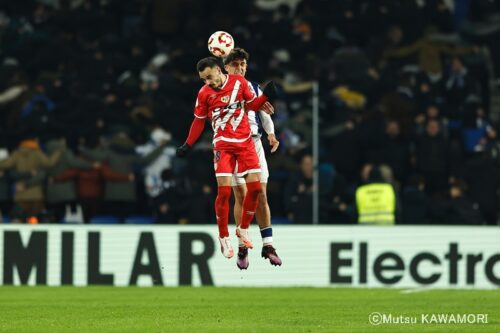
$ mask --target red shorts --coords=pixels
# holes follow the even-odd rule
[[[223,176],[233,176],[233,173],[237,173],[238,177],[242,177],[250,173],[257,173],[261,172],[259,159],[255,149],[255,144],[250,136],[247,140],[241,143],[234,143],[222,141],[218,141],[215,145],[214,150],[214,166],[216,177]]]

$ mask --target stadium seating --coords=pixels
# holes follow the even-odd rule
[[[273,217],[272,219],[272,223],[273,225],[288,224],[292,224],[292,220],[291,222],[287,217]]]
[[[130,216],[126,218],[125,219],[125,224],[154,224],[154,221],[153,217],[150,216],[146,216],[139,215],[135,216]]]
[[[114,216],[103,215],[101,216],[95,216],[90,219],[90,224],[117,224],[121,223],[121,220],[119,218]]]

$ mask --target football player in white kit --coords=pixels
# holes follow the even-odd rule
[[[262,190],[259,196],[256,218],[260,231],[263,242],[262,257],[269,260],[271,264],[277,266],[283,264],[273,245],[271,219],[270,209],[268,204],[266,192],[269,173],[265,154],[261,140],[261,136],[259,122],[266,133],[271,149],[271,153],[275,152],[278,148],[279,142],[276,138],[274,131],[274,124],[270,115],[263,111],[248,110],[248,115],[252,136],[257,154],[259,158],[261,169],[260,179]],[[237,74],[245,76],[249,59],[249,55],[243,48],[234,48],[224,60],[225,70],[230,74]],[[237,225],[239,225],[241,217],[242,202],[246,192],[245,180],[241,177],[233,176],[231,185],[235,196],[234,216]],[[243,244],[239,244],[239,248],[237,262],[237,266],[241,269],[247,269],[249,265],[248,254],[248,250]],[[248,81],[257,96],[261,96],[262,92],[258,84],[254,82]],[[273,108],[270,103],[265,103],[266,108]]]

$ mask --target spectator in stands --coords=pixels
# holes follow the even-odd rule
[[[380,103],[383,114],[386,119],[397,121],[399,125],[401,136],[406,139],[408,139],[413,135],[414,129],[414,120],[418,110],[418,105],[415,93],[415,83],[412,73],[402,72],[399,76],[398,83],[394,91],[388,93],[382,96]]]
[[[7,171],[0,169],[0,215],[9,213],[11,209],[12,203],[11,189],[10,178]],[[8,157],[8,153],[7,149],[0,148],[0,162]]]
[[[76,181],[78,203],[82,209],[83,217],[85,222],[89,222],[91,218],[97,215],[103,214],[103,200],[105,180],[120,182],[134,181],[134,173],[124,174],[113,171],[106,162],[98,166],[98,168],[78,169],[67,169],[58,174],[53,177],[54,182],[63,182]]]
[[[437,120],[440,124],[441,132],[445,139],[449,139],[448,124],[448,119],[443,116],[439,105],[431,104],[425,107],[425,112],[419,114],[415,117],[416,133],[419,136],[424,135],[426,128],[426,124],[431,120]]]
[[[468,97],[473,94],[477,95],[480,93],[479,88],[479,84],[475,78],[471,76],[468,70],[465,66],[462,59],[458,57],[452,57],[450,67],[443,79],[443,86],[444,96],[446,99],[446,104],[448,117],[454,119],[460,119],[464,111],[463,106]]]
[[[498,188],[500,184],[498,166],[492,158],[490,149],[486,151],[475,153],[473,157],[469,158],[465,163],[463,172],[464,178],[468,185],[468,194],[473,201],[478,203],[480,212],[488,225],[496,225],[497,221],[498,207],[499,203]]]
[[[133,174],[136,168],[141,168],[153,162],[163,151],[165,142],[161,144],[153,151],[143,157],[137,156],[135,152],[135,144],[130,138],[126,132],[118,132],[111,138],[108,148],[100,148],[91,150],[81,146],[82,154],[96,161],[108,164],[111,169],[115,172],[123,174]],[[138,213],[138,209],[136,199],[136,189],[135,178],[129,179],[125,181],[117,181],[115,177],[108,177],[105,172],[106,181],[104,198],[105,210],[108,214],[119,216],[121,219]]]
[[[479,209],[479,205],[471,200],[466,193],[466,186],[465,182],[459,180],[452,183],[449,190],[449,194],[450,198],[446,206],[446,216],[443,222],[446,224],[469,225],[478,225],[482,224],[483,220]]]
[[[0,169],[11,169],[19,176],[15,184],[15,188],[14,201],[16,206],[18,206],[24,216],[29,217],[37,216],[43,212],[45,208],[45,200],[43,182],[46,176],[46,168],[51,167],[57,163],[61,155],[60,150],[54,152],[49,158],[41,149],[37,137],[28,134],[27,138],[20,142],[19,147],[7,158],[0,162]]]
[[[379,150],[379,159],[376,161],[388,165],[394,173],[394,177],[399,182],[406,181],[409,164],[409,158],[410,154],[409,149],[409,143],[403,138],[401,136],[399,122],[392,120],[387,120],[385,127],[385,134],[382,141],[382,144]]]
[[[285,188],[285,205],[289,220],[295,223],[312,223],[312,206],[313,184],[312,182],[313,178],[313,160],[311,154],[304,154],[300,161],[300,171],[292,175]]]
[[[320,171],[324,170],[326,166],[330,173],[330,177],[320,177],[320,179],[325,179],[326,181],[330,178],[330,184],[326,183],[327,187],[324,187],[326,190],[330,188],[332,192],[327,194],[325,204],[330,200],[330,205],[324,208],[328,210],[328,218],[319,222],[323,223],[342,224],[352,223],[355,214],[353,213],[352,204],[352,196],[349,192],[348,183],[345,178],[339,173],[333,165],[324,163],[320,165]]]
[[[319,188],[315,189],[313,185],[313,159],[311,153],[305,152],[300,159],[300,171],[292,175],[286,185],[285,190],[284,197],[289,220],[295,223],[303,223],[307,224],[312,223],[312,217],[313,191],[318,191],[319,201],[319,222],[324,223],[329,223],[328,218],[328,208],[332,199],[333,181],[333,171],[324,164],[322,168],[323,172],[319,173],[320,179]]]
[[[400,47],[403,40],[404,34],[403,29],[398,25],[393,25],[387,30],[386,34],[381,37],[377,37],[373,38],[367,48],[367,52],[369,56],[372,65],[377,65],[375,66],[380,67],[383,56],[386,51]],[[397,68],[401,67],[401,64],[398,64]]]
[[[372,167],[367,182],[359,186],[356,190],[355,196],[356,200],[357,220],[359,224],[392,225],[396,223],[397,208],[396,197],[396,193],[393,186],[383,180],[378,167]]]
[[[463,149],[467,154],[471,154],[478,152],[486,151],[490,144],[497,139],[497,134],[495,129],[492,125],[491,121],[487,119],[484,109],[479,105],[474,103],[466,105],[466,111],[463,117],[462,132],[462,141],[464,146]]]
[[[430,200],[425,191],[425,180],[422,176],[414,174],[415,175],[410,176],[407,186],[404,187],[401,194],[401,209],[402,213],[401,218],[401,224],[428,224],[430,221],[429,217],[430,211]]]
[[[153,205],[154,199],[164,191],[164,185],[165,181],[162,177],[162,173],[167,169],[172,169],[172,160],[175,155],[175,147],[171,146],[166,146],[161,155],[154,161],[143,169],[145,189],[150,201],[149,206]],[[172,138],[170,133],[160,128],[156,128],[151,132],[149,141],[142,145],[136,147],[136,152],[141,156],[145,156],[154,150],[164,142],[166,143],[170,142]]]
[[[424,71],[429,77],[432,83],[437,81],[443,76],[443,70],[442,57],[448,55],[454,55],[456,56],[478,52],[478,47],[451,47],[444,43],[433,39],[433,35],[438,32],[435,26],[431,25],[428,25],[425,30],[424,36],[412,44],[408,46],[387,50],[384,54],[385,59],[396,58],[402,58],[407,57],[413,54],[416,54],[418,67]]]
[[[186,204],[187,202],[181,186],[174,177],[171,169],[164,169],[161,174],[161,191],[153,198],[154,208],[153,215],[156,223],[163,224],[178,224],[184,211],[185,212],[187,207]]]
[[[426,125],[426,130],[425,134],[417,138],[415,150],[413,158],[416,169],[424,176],[427,193],[431,196],[439,192],[445,191],[447,188],[449,173],[449,167],[448,162],[450,154],[447,142],[441,133],[441,126],[439,122],[435,120],[429,120]]]
[[[61,151],[61,156],[55,165],[47,169],[48,183],[46,189],[46,197],[47,207],[55,218],[54,222],[61,222],[63,219],[66,212],[66,207],[69,206],[76,207],[77,195],[74,182],[68,180],[62,181],[59,177],[59,181],[55,182],[54,177],[70,169],[87,169],[100,167],[98,163],[92,163],[76,157],[71,150],[67,148],[65,138],[59,138],[48,141],[46,145],[47,152],[50,154],[56,151]]]

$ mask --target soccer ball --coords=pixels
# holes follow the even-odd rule
[[[219,57],[226,57],[231,52],[234,47],[234,42],[233,38],[229,33],[222,31],[218,31],[213,33],[208,40],[208,49],[214,56]]]

